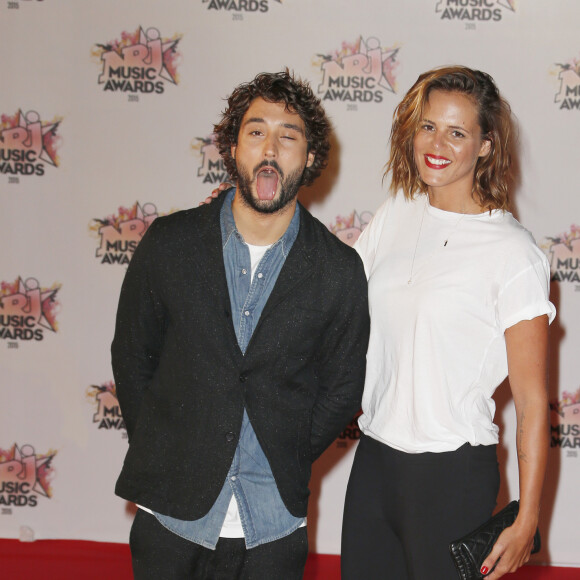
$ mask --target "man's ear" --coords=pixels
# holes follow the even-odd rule
[[[236,149],[237,149],[237,145],[231,145],[231,155],[233,159],[235,159]]]
[[[314,152],[309,152],[307,156],[307,160],[306,167],[311,167],[314,162],[316,155],[316,153]]]

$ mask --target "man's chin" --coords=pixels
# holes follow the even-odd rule
[[[287,206],[289,202],[282,204],[279,199],[279,198],[275,197],[270,200],[264,200],[257,198],[253,199],[252,207],[257,211],[261,213],[275,213],[283,209]]]
[[[270,214],[278,212],[282,210],[292,202],[294,198],[283,201],[280,196],[280,192],[276,193],[272,199],[260,199],[256,193],[252,192],[252,195],[250,199],[243,195],[241,197],[245,204],[260,213]]]

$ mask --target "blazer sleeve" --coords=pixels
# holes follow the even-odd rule
[[[351,252],[353,264],[350,269],[351,275],[341,282],[340,308],[327,331],[319,350],[319,387],[312,415],[311,445],[312,459],[318,458],[352,419],[360,409],[366,369],[366,355],[370,330],[367,283],[362,261],[356,253]]]
[[[121,289],[117,313],[114,338],[111,346],[112,366],[118,400],[130,440],[135,428],[143,397],[158,366],[164,339],[164,322],[162,302],[153,282],[155,258],[153,252],[157,245],[158,218],[150,227],[137,247],[127,270]]]

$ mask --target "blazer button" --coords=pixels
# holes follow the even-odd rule
[[[232,442],[234,440],[235,436],[233,432],[228,432],[226,435],[226,441],[228,442]]]
[[[244,373],[242,373],[239,377],[240,382],[244,383],[247,379],[247,375]]]

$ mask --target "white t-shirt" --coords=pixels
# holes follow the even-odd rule
[[[473,445],[498,443],[498,427],[492,423],[496,407],[491,395],[508,374],[504,330],[518,322],[546,314],[553,320],[556,310],[549,301],[549,263],[528,232],[509,213],[498,210],[475,215],[447,212],[431,206],[426,195],[417,195],[415,200],[408,202],[400,192],[381,206],[355,245],[363,260],[369,283],[371,326],[366,379],[359,425],[365,434],[396,449],[409,453],[453,451],[467,442]]]

